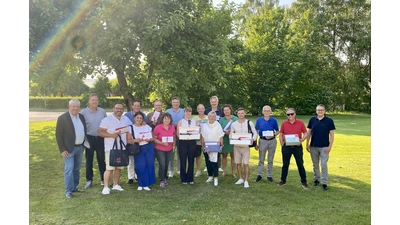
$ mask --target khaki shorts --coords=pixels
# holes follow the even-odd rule
[[[240,146],[234,145],[234,158],[235,164],[241,164],[243,160],[243,164],[249,164],[250,154],[250,148],[247,146]]]
[[[119,169],[123,169],[126,167],[118,167],[110,166],[109,163],[110,155],[110,151],[105,151],[105,156],[106,170],[112,170]]]

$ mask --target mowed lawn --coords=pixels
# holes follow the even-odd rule
[[[163,189],[156,184],[150,187],[151,191],[136,191],[137,183],[127,185],[127,169],[123,170],[120,184],[126,191],[111,191],[110,195],[102,195],[96,159],[94,159],[95,173],[93,188],[85,189],[85,159],[82,164],[79,189],[85,192],[75,193],[72,199],[65,198],[63,174],[64,162],[58,150],[55,139],[55,121],[45,122],[33,122],[29,124],[29,224],[161,224],[303,224],[371,224],[371,115],[331,115],[336,124],[335,140],[329,161],[329,191],[322,191],[321,186],[312,187],[313,178],[312,165],[309,153],[304,149],[304,158],[309,190],[304,190],[301,186],[300,180],[294,158],[292,157],[286,186],[278,187],[282,165],[281,148],[279,143],[275,154],[273,176],[275,182],[271,183],[264,179],[257,183],[253,182],[257,174],[258,152],[251,148],[250,174],[250,188],[246,189],[241,185],[235,185],[237,178],[232,178],[229,162],[227,169],[228,173],[225,177],[220,176],[218,188],[204,182],[207,178],[205,171],[201,177],[195,177],[195,185],[182,185],[177,175],[170,179],[169,186]],[[310,116],[298,116],[306,125]],[[286,118],[277,116],[279,124]],[[205,163],[202,155],[202,170]],[[254,121],[257,117],[247,117]],[[158,167],[156,162],[156,173]]]

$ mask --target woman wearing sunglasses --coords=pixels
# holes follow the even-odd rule
[[[300,120],[296,119],[296,112],[294,108],[290,108],[286,110],[286,115],[288,119],[282,123],[280,133],[280,143],[282,147],[282,157],[283,163],[281,176],[281,180],[278,184],[278,186],[283,186],[286,184],[286,180],[288,173],[289,166],[292,154],[294,156],[298,170],[300,175],[302,186],[306,191],[308,188],[306,177],[306,174],[304,166],[303,153],[303,149],[302,142],[307,139],[307,131],[304,122]]]

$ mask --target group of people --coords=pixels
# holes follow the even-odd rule
[[[262,112],[263,116],[257,119],[255,124],[245,118],[246,112],[244,108],[239,108],[235,117],[232,107],[228,103],[218,108],[218,99],[215,95],[210,98],[210,107],[206,108],[202,103],[197,106],[198,115],[192,116],[192,107],[180,108],[180,101],[179,97],[173,97],[171,101],[172,107],[163,112],[161,101],[154,101],[154,110],[147,115],[141,111],[141,101],[135,100],[132,105],[132,109],[124,114],[124,104],[119,102],[114,104],[113,113],[108,116],[103,108],[98,106],[98,98],[97,94],[90,94],[89,99],[89,105],[80,111],[80,101],[75,99],[69,100],[69,110],[58,118],[56,128],[56,138],[59,150],[65,161],[64,172],[65,192],[66,198],[71,198],[73,192],[79,192],[80,169],[84,150],[86,161],[86,182],[85,189],[93,186],[93,159],[95,151],[97,159],[101,184],[103,187],[102,194],[110,194],[110,183],[112,177],[112,185],[111,190],[124,191],[119,182],[122,167],[109,166],[110,151],[113,147],[114,140],[120,138],[125,145],[138,143],[140,147],[140,155],[130,156],[128,168],[128,184],[138,183],[138,190],[145,190],[150,191],[150,186],[157,182],[155,164],[156,159],[158,163],[158,179],[160,187],[165,188],[168,184],[168,179],[174,176],[174,157],[176,157],[177,172],[183,185],[194,185],[194,177],[201,177],[201,155],[204,156],[208,178],[206,182],[218,187],[218,179],[219,173],[222,168],[222,177],[227,175],[227,159],[229,154],[231,163],[231,176],[238,178],[236,183],[248,188],[250,171],[249,166],[251,144],[256,143],[255,148],[259,154],[258,170],[255,182],[262,181],[263,175],[265,158],[267,157],[266,179],[273,183],[272,173],[274,157],[278,138],[282,147],[282,159],[283,163],[281,177],[278,186],[285,186],[291,155],[295,158],[303,188],[308,189],[306,174],[303,163],[303,149],[302,142],[306,141],[306,149],[310,153],[313,164],[314,174],[314,187],[322,183],[322,189],[327,191],[328,177],[328,171],[327,164],[334,139],[335,126],[332,119],[325,115],[325,109],[324,105],[318,105],[316,111],[317,115],[310,118],[307,129],[302,121],[297,119],[295,110],[291,108],[286,110],[287,119],[281,125],[280,130],[277,120],[271,116],[271,107],[267,105],[263,107]],[[248,135],[238,142],[231,143],[239,135]],[[194,133],[189,133],[194,138],[188,138],[189,130]],[[322,177],[320,171],[319,164],[322,168]]]

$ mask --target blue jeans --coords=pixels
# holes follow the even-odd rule
[[[84,149],[84,145],[82,145],[78,147],[74,147],[73,151],[69,153],[67,158],[64,158],[65,165],[64,170],[65,194],[70,194],[76,189],[79,184],[80,174],[80,170],[82,162],[82,158]]]

